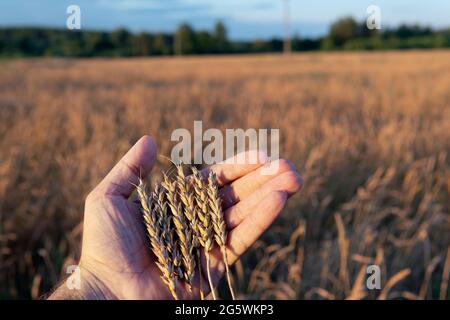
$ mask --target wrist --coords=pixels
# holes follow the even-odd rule
[[[78,264],[73,272],[55,291],[49,298],[51,300],[107,300],[116,299],[116,298],[107,287],[94,273]]]
[[[116,298],[105,284],[92,272],[86,268],[85,268],[80,265],[80,270],[82,274],[82,280],[80,289],[80,293],[83,297],[83,299],[90,300],[111,300]]]

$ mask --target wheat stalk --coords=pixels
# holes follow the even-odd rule
[[[192,289],[192,282],[195,271],[195,262],[193,254],[194,246],[192,231],[187,222],[182,208],[182,204],[178,201],[177,184],[175,181],[170,181],[168,177],[164,173],[161,185],[166,190],[166,197],[168,201],[168,204],[171,210],[175,232],[178,237],[177,243],[182,260],[183,272],[182,274],[190,292]]]
[[[217,180],[216,175],[211,171],[208,176],[208,184],[206,189],[208,196],[208,204],[210,209],[215,240],[221,249],[225,266],[228,286],[233,300],[235,300],[234,292],[231,281],[231,277],[228,262],[227,251],[226,247],[227,241],[227,235],[226,224],[224,218],[221,204],[222,204],[221,199],[218,194]]]
[[[193,187],[195,194],[195,201],[197,205],[197,213],[199,220],[198,226],[199,234],[199,241],[203,249],[204,247],[207,266],[207,275],[210,288],[213,299],[217,300],[213,284],[210,270],[210,251],[212,250],[214,242],[214,236],[213,225],[211,220],[211,216],[208,210],[208,198],[206,190],[205,191],[206,186],[202,177],[199,171],[194,167],[192,167],[193,177]]]
[[[151,197],[147,195],[145,183],[139,178],[139,184],[137,187],[137,191],[141,206],[145,224],[153,253],[154,253],[157,259],[156,263],[161,272],[161,277],[163,281],[169,289],[174,299],[178,299],[176,291],[175,268],[176,268],[173,261],[173,253],[174,253],[170,227],[170,218],[167,213],[167,207],[160,195],[164,195],[157,188]]]

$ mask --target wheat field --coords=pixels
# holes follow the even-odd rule
[[[204,127],[229,128],[280,128],[280,155],[294,162],[304,178],[303,190],[293,197],[276,222],[232,269],[236,291],[240,293],[239,298],[274,299],[430,299],[449,298],[450,236],[450,51],[412,51],[375,53],[312,53],[308,54],[171,58],[66,60],[62,59],[9,60],[0,63],[0,298],[38,298],[65,277],[65,266],[76,263],[80,252],[84,198],[128,148],[144,133],[155,136],[161,155],[169,156],[171,148],[170,133],[177,128],[192,129],[194,120],[203,120]],[[372,263],[381,266],[382,290],[366,290],[366,267]],[[154,170],[159,173],[168,164],[161,161]],[[226,280],[219,290],[226,292]],[[161,178],[155,174],[152,182]]]

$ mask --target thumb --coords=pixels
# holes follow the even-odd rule
[[[122,158],[113,168],[94,190],[93,192],[99,195],[109,195],[122,196],[127,199],[130,196],[138,182],[139,177],[143,177],[149,174],[156,161],[157,147],[152,137],[145,135],[139,139],[136,143]]]

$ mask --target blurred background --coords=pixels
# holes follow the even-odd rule
[[[42,0],[34,1],[19,0],[2,3],[0,15],[0,46],[3,56],[60,56],[67,57],[172,55],[178,54],[245,53],[278,52],[283,51],[283,40],[290,39],[287,49],[299,51],[344,49],[357,50],[423,48],[449,48],[449,26],[450,4],[438,0],[428,1],[379,1],[375,3],[364,1],[348,0],[341,3],[330,1],[318,1],[311,4],[295,0],[208,1],[204,0],[171,0],[167,1],[149,0],[80,0],[75,3],[68,1]],[[69,16],[65,9],[74,4],[80,9],[79,26],[83,32],[67,32],[66,22]],[[370,30],[366,27],[367,10],[373,4],[379,8],[380,29]]]
[[[169,137],[175,128],[193,129],[193,120],[203,120],[204,128],[280,128],[280,156],[293,160],[305,180],[303,191],[292,199],[277,221],[233,268],[235,286],[242,299],[448,299],[450,260],[450,72],[450,3],[439,1],[348,1],[250,0],[246,1],[164,0],[81,0],[75,1],[45,0],[0,2],[0,299],[37,299],[66,277],[66,266],[76,263],[80,252],[84,198],[134,142],[145,133],[155,136],[161,155],[169,156],[173,144]],[[374,264],[381,267],[381,289],[368,289],[366,267]],[[167,162],[160,162],[150,180],[157,181],[159,171],[167,168]]]

